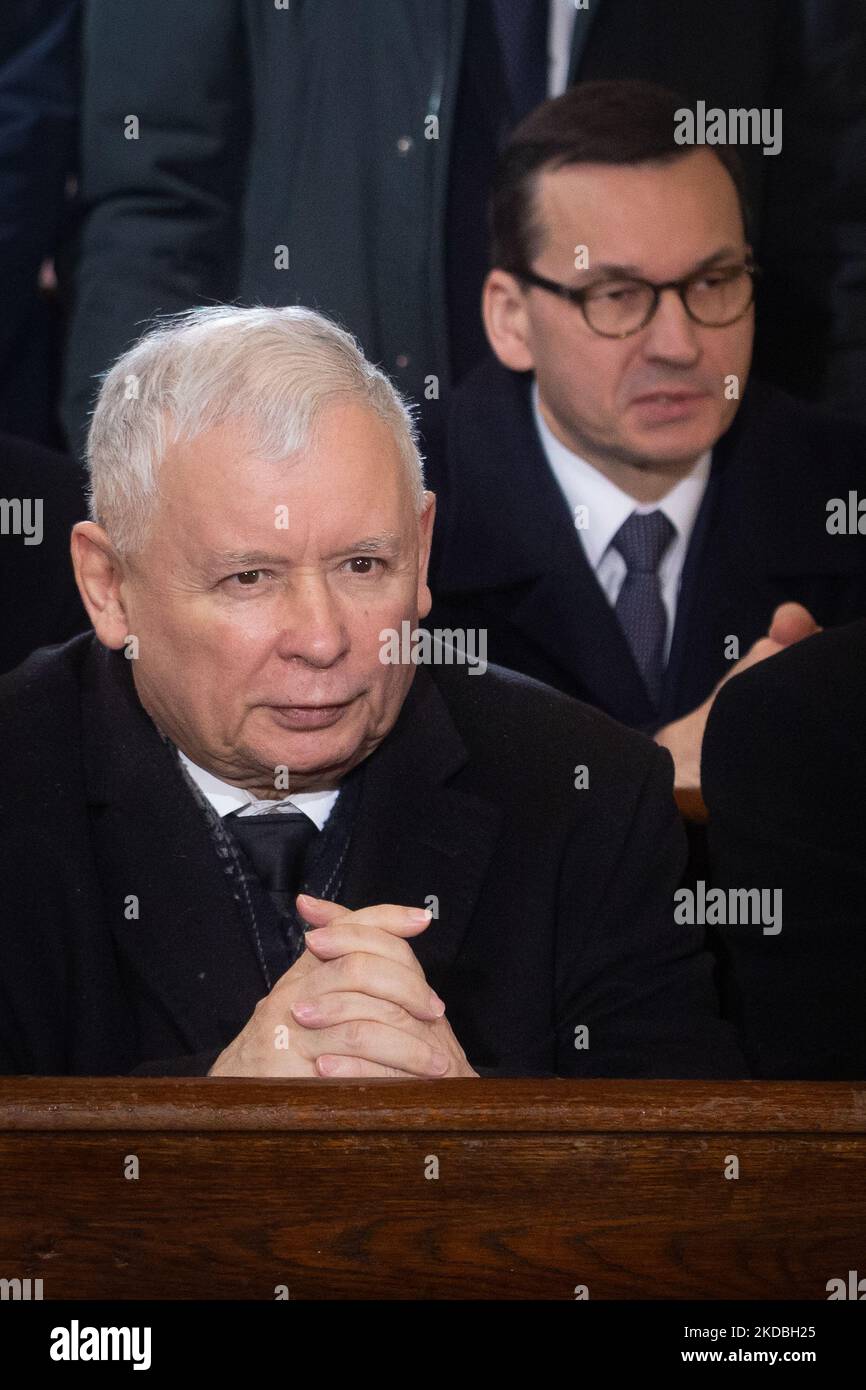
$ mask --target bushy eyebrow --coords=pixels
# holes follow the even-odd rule
[[[209,566],[221,570],[242,572],[267,566],[284,566],[287,562],[286,556],[262,551],[227,551],[214,553],[209,559]],[[360,538],[342,547],[326,559],[359,554],[370,555],[381,553],[395,554],[400,550],[402,543],[402,536],[396,532],[387,532],[377,535]]]
[[[381,551],[396,552],[401,548],[404,539],[398,532],[386,532],[381,534],[359,539],[348,546],[341,548],[338,554],[374,554]]]

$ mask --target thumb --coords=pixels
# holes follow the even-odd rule
[[[337,903],[301,893],[297,895],[296,902],[299,911],[304,920],[312,926],[318,927],[325,926],[339,917],[345,917],[349,910]]]
[[[781,605],[775,610],[768,631],[768,637],[784,648],[820,631],[819,625],[803,605],[793,602],[788,602]]]

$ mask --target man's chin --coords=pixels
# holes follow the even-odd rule
[[[716,397],[706,396],[687,403],[680,409],[673,408],[669,411],[648,406],[634,405],[629,412],[628,444],[632,446],[635,454],[646,459],[648,464],[656,460],[684,461],[697,457],[712,448],[729,426],[736,412],[736,403],[731,403],[734,407],[722,410]]]
[[[634,465],[644,471],[669,466],[684,466],[694,461],[714,446],[724,430],[717,422],[713,428],[679,428],[675,425],[659,426],[638,432],[628,441],[625,456],[630,458]]]
[[[298,727],[294,710],[288,717],[283,710],[264,708],[258,711],[254,763],[272,772],[276,789],[285,792],[301,789],[298,779],[320,783],[342,776],[360,759],[365,741],[364,731],[348,711],[315,727]],[[288,787],[280,787],[280,774],[289,782]]]

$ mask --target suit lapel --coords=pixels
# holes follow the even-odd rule
[[[676,616],[659,717],[662,725],[687,713],[701,704],[735,661],[725,655],[727,638],[737,637],[740,656],[767,625],[769,600],[767,586],[752,548],[748,525],[736,500],[730,444],[719,443],[714,453],[711,475],[696,521],[683,567]]]
[[[125,971],[136,977],[139,988],[158,997],[192,1052],[220,1045],[242,1027],[267,988],[247,928],[235,904],[203,816],[185,782],[169,746],[165,744],[139,702],[126,658],[95,643],[86,665],[82,698],[87,795],[105,911]],[[131,897],[136,898],[138,916],[126,917]]]
[[[715,449],[706,490],[697,515],[682,570],[669,657],[664,676],[658,722],[662,726],[697,707],[709,695],[708,673],[718,668],[723,660],[723,644],[717,643],[717,619],[736,601],[734,591],[740,591],[744,565],[736,562],[733,552],[739,544],[740,530],[735,528],[723,536],[720,525],[723,508],[724,479],[721,454]]]
[[[431,985],[436,989],[445,979],[472,918],[498,834],[502,811],[491,801],[446,785],[469,758],[437,684],[426,670],[419,667],[395,727],[366,763],[361,797],[347,863],[342,896],[345,905],[353,909],[384,902],[424,908],[432,897],[436,916],[424,933],[410,941]],[[463,671],[456,679],[474,679]]]
[[[537,578],[507,615],[512,624],[556,662],[574,681],[582,698],[606,710],[612,717],[641,726],[653,718],[653,708],[617,617],[605,597],[578,541],[572,536],[559,550],[555,566]]]

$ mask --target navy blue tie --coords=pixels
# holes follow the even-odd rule
[[[654,707],[659,706],[665,663],[665,651],[667,632],[667,615],[662,598],[657,568],[675,533],[674,526],[662,511],[658,510],[646,514],[632,513],[610,542],[626,562],[627,572],[615,605],[615,611]]]
[[[511,100],[513,121],[518,122],[547,96],[548,63],[548,32],[549,10],[548,0],[491,0],[493,8],[503,67]]]
[[[302,878],[306,851],[310,841],[318,832],[318,826],[303,813],[297,810],[293,812],[276,811],[246,816],[231,813],[222,821],[241,847],[262,884],[268,891],[274,904],[283,915],[291,913]]]

